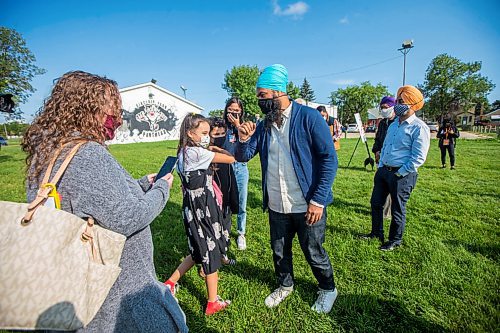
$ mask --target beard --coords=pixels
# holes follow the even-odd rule
[[[265,123],[265,127],[270,129],[273,123],[277,124],[278,128],[280,128],[282,123],[282,117],[281,102],[278,100],[274,100],[272,105],[272,109],[265,116],[265,120],[264,118]]]

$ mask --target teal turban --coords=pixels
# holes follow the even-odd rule
[[[279,64],[275,64],[270,66],[266,67],[260,75],[257,82],[257,88],[264,88],[287,93],[288,74],[287,69],[283,65]]]

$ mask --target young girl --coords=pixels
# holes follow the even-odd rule
[[[190,269],[196,264],[201,264],[202,270],[206,276],[206,284],[208,292],[208,301],[205,312],[206,315],[211,315],[225,309],[231,301],[221,299],[217,294],[218,276],[217,272],[223,261],[229,260],[226,255],[229,237],[229,233],[222,223],[223,219],[220,191],[213,181],[213,172],[210,167],[210,163],[232,163],[236,160],[228,153],[218,147],[209,147],[210,139],[210,125],[207,119],[197,114],[190,114],[185,117],[180,129],[180,137],[178,149],[178,164],[177,169],[183,186],[183,217],[190,255],[186,257],[176,270],[165,283],[174,296],[176,282]]]

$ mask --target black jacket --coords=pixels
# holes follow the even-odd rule
[[[383,149],[382,148],[387,132],[388,128],[392,122],[397,118],[395,117],[392,119],[382,119],[379,123],[375,138],[375,141],[372,150],[373,153],[379,152]]]
[[[440,127],[437,133],[436,137],[439,138],[439,147],[443,147],[443,140],[445,139],[449,139],[450,141],[449,143],[454,145],[456,144],[456,140],[460,135],[459,131],[458,130],[455,125],[451,125],[451,129],[452,129],[454,133],[452,134],[447,133],[446,128],[443,126]]]
[[[235,176],[233,168],[231,164],[217,164],[213,163],[214,171],[214,179],[217,184],[221,190],[223,197],[223,216],[225,217],[229,214],[237,214],[239,211],[239,195]]]

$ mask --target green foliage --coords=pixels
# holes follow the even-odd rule
[[[481,62],[477,61],[475,62],[465,63],[456,58],[446,54],[442,54],[435,57],[431,62],[427,69],[423,85],[419,86],[423,92],[427,100],[424,112],[430,117],[437,118],[443,116],[449,112],[454,108],[461,107],[467,109],[477,104],[482,105],[484,109],[488,108],[487,96],[492,91],[495,86],[487,77],[483,76],[478,72],[481,70]]]
[[[378,105],[383,97],[389,94],[387,87],[379,83],[374,87],[368,80],[358,85],[347,86],[346,88],[339,88],[335,91],[331,93],[330,100],[332,105],[337,105],[339,109],[339,117],[342,124],[348,123],[352,123],[355,121],[354,114],[359,112],[364,123],[367,120],[368,116],[367,110]]]
[[[292,81],[290,81],[287,85],[287,93],[289,97],[295,100],[296,99],[301,98],[301,94],[300,89],[297,85],[296,87]]]
[[[224,110],[222,109],[217,109],[215,110],[211,110],[209,113],[209,117],[218,117],[222,118],[223,116]]]
[[[25,132],[29,126],[29,124],[22,123],[18,122],[8,122],[10,123],[1,124],[0,127],[0,133],[4,134],[5,130],[6,130],[9,136],[22,136]]]
[[[11,93],[14,97],[17,103],[24,103],[35,90],[30,83],[35,75],[45,74],[45,70],[38,67],[34,64],[36,60],[34,55],[26,46],[26,42],[19,33],[12,29],[4,27],[0,27],[0,94]]]
[[[470,332],[496,332],[500,321],[498,284],[500,273],[500,238],[498,232],[500,188],[495,180],[500,178],[500,159],[494,157],[500,155],[500,140],[457,140],[457,170],[440,169],[440,155],[436,140],[432,140],[428,158],[419,171],[418,181],[407,206],[407,222],[402,248],[390,253],[380,252],[377,240],[361,241],[357,236],[370,230],[370,199],[374,173],[361,168],[367,153],[358,147],[350,168],[345,168],[358,139],[342,139],[338,153],[340,166],[333,188],[335,199],[327,208],[328,217],[324,246],[332,261],[339,295],[330,314],[318,315],[309,309],[316,299],[317,283],[302,253],[297,238],[292,246],[295,278],[294,292],[276,309],[267,309],[263,300],[276,286],[270,246],[268,216],[261,209],[262,192],[260,163],[257,156],[248,163],[250,177],[249,181],[247,213],[247,251],[238,251],[235,245],[236,225],[234,216],[230,257],[238,260],[236,266],[223,266],[219,272],[219,295],[233,301],[226,311],[208,318],[203,312],[207,297],[205,283],[194,268],[181,279],[177,297],[184,312],[191,332]],[[161,282],[174,271],[188,251],[182,217],[182,198],[179,178],[176,174],[167,206],[151,225],[156,271]],[[110,152],[135,178],[158,171],[166,155],[175,154],[177,141],[110,146]],[[0,150],[0,200],[25,202],[24,153],[9,139],[9,145]],[[390,223],[384,221],[387,236]]]
[[[314,92],[306,78],[304,78],[304,80],[300,88],[300,97],[306,101],[307,102],[311,101],[312,102],[316,101],[315,100],[315,96]]]
[[[489,107],[490,112],[500,109],[500,100],[495,100],[492,104],[491,102],[490,109]]]
[[[221,87],[225,89],[230,97],[236,96],[240,98],[244,105],[246,115],[254,115],[261,112],[257,104],[256,91],[256,85],[258,77],[260,73],[257,66],[242,65],[233,67],[230,71],[227,71],[224,77],[224,82]]]

